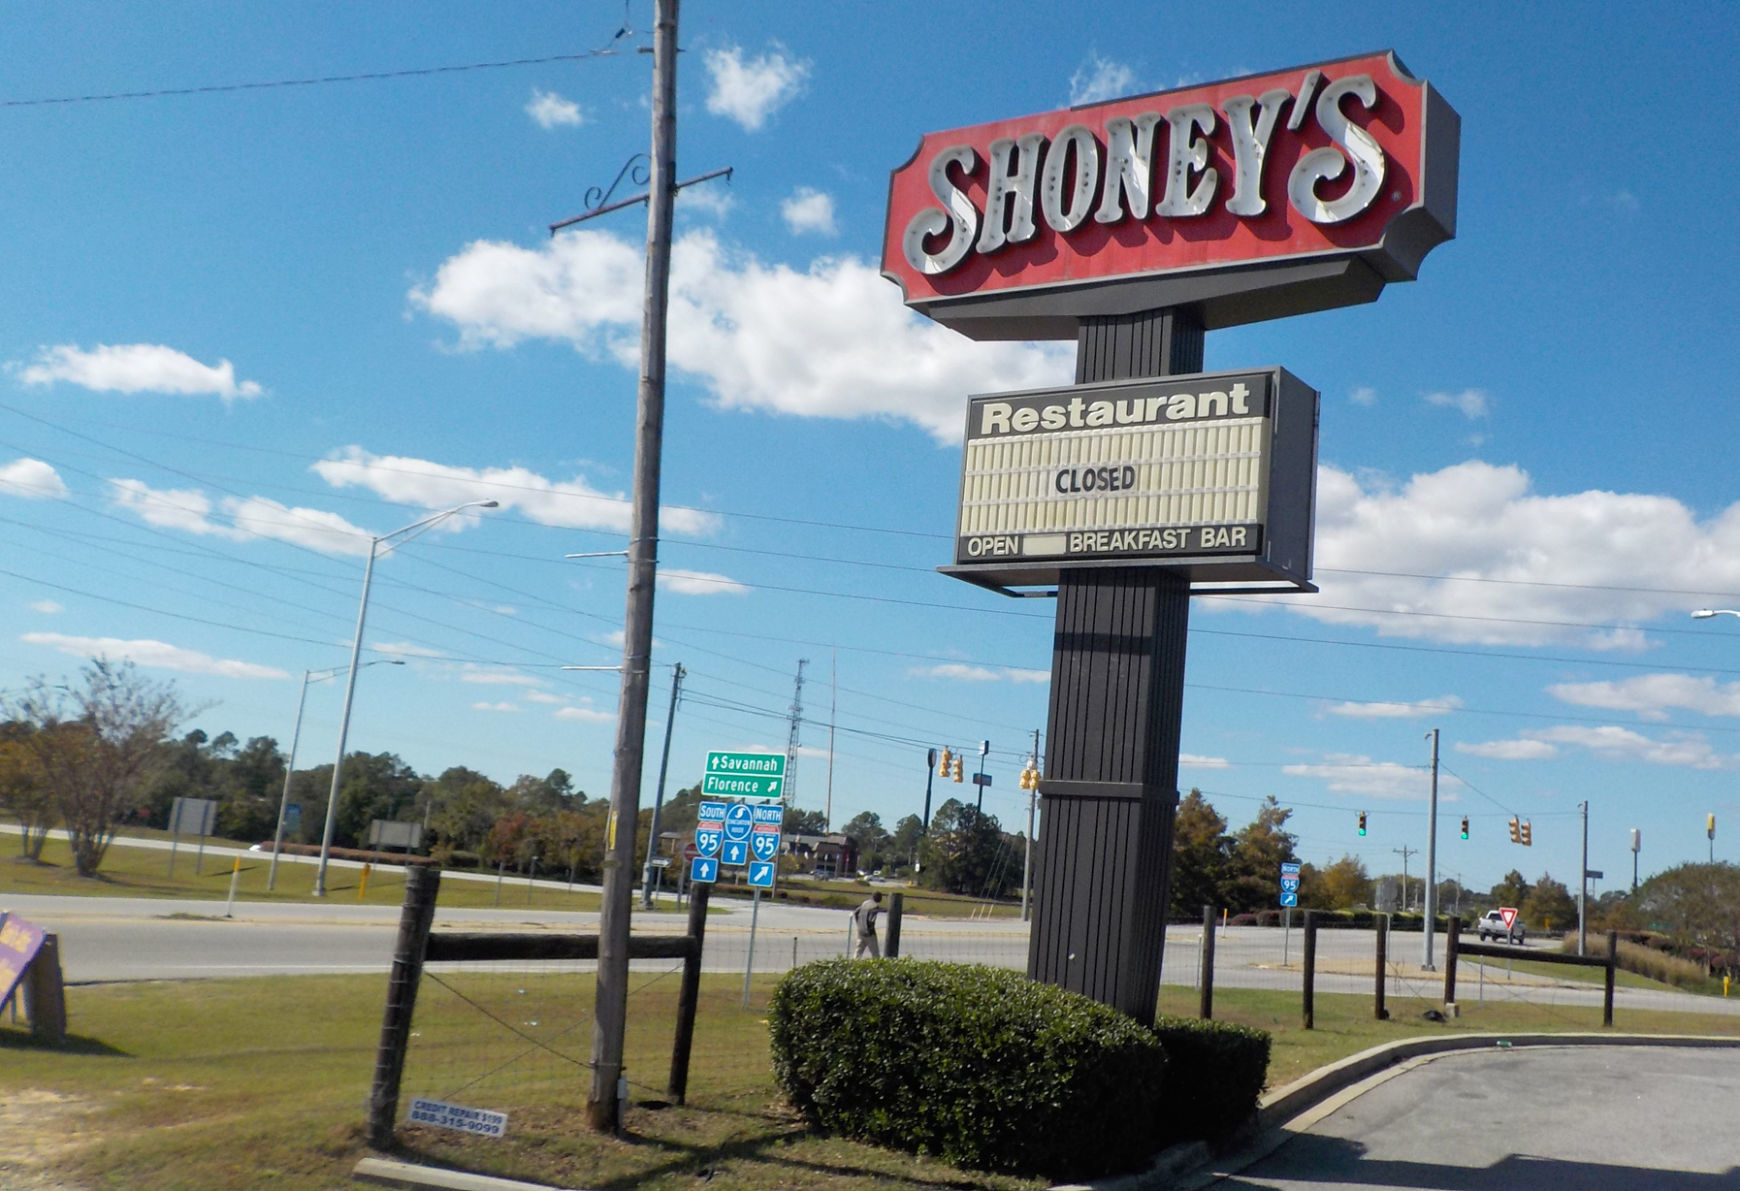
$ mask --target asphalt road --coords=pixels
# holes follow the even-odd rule
[[[399,916],[396,908],[350,904],[236,902],[233,918],[224,918],[224,902],[17,895],[0,897],[0,906],[60,934],[65,978],[77,982],[331,973],[386,972]],[[705,969],[741,973],[749,962],[754,919],[754,970],[769,973],[848,951],[848,914],[838,911],[766,902],[756,914],[748,903],[720,898],[708,920]],[[1028,925],[1014,919],[935,919],[908,915],[902,928],[903,955],[1025,969]],[[1299,989],[1300,939],[1272,929],[1241,927],[1216,932],[1216,987]],[[1459,999],[1465,1004],[1509,998],[1579,1008],[1600,1006],[1600,985],[1573,985],[1520,976],[1507,981],[1502,961],[1493,961],[1484,980],[1472,964],[1459,969]],[[1369,931],[1321,931],[1318,938],[1316,987],[1319,992],[1370,995],[1374,938]],[[596,912],[477,908],[440,910],[435,929],[475,929],[596,931]],[[1441,996],[1442,974],[1418,970],[1419,936],[1395,935],[1389,953],[1400,960],[1387,982],[1389,996]],[[1196,987],[1200,972],[1200,925],[1171,927],[1162,972],[1166,984]],[[1726,1001],[1668,991],[1619,989],[1616,1009],[1684,1009],[1702,1012],[1740,1012],[1740,999]],[[681,913],[636,914],[635,931],[680,933]],[[666,970],[673,961],[635,961],[639,970]]]
[[[1529,1047],[1456,1053],[1380,1076],[1285,1127],[1290,1139],[1267,1157],[1210,1185],[1228,1191],[1546,1191],[1713,1191],[1740,1187],[1740,1137],[1734,1129],[1733,1106],[1740,1101],[1740,1051],[1647,1047]]]

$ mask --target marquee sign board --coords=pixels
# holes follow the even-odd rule
[[[902,287],[908,305],[975,339],[1075,338],[1080,318],[1185,306],[1197,308],[1209,329],[1372,301],[1387,282],[1413,279],[1426,252],[1455,234],[1460,117],[1428,83],[1411,76],[1392,52],[1380,53],[930,134],[891,178],[881,271]]]
[[[1319,394],[1281,367],[1269,369],[1119,381],[971,398],[969,405],[954,564],[944,572],[987,587],[1055,583],[1060,571],[1079,567],[1162,563],[1187,575],[1195,591],[1313,589],[1310,580]]]

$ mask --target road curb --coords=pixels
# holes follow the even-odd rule
[[[441,1191],[580,1191],[575,1188],[556,1188],[549,1185],[423,1166],[379,1157],[368,1157],[360,1160],[353,1171],[353,1179],[373,1185],[394,1188],[435,1188]]]

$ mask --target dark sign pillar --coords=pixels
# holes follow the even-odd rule
[[[1037,843],[1034,913],[1028,963],[1028,977],[1083,993],[1148,1024],[1154,1020],[1163,952],[1170,879],[1189,601],[1187,580],[1159,568],[1108,567],[1063,571],[1058,584],[1046,760],[1040,785],[1042,824]],[[1203,325],[1192,310],[1164,310],[1140,315],[1084,318],[1078,337],[1077,383],[1203,371]]]

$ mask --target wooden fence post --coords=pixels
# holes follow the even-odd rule
[[[1215,911],[1212,906],[1206,904],[1203,908],[1203,934],[1201,946],[1200,975],[1200,993],[1199,1016],[1204,1020],[1213,1020],[1213,980],[1215,947],[1214,926]]]
[[[368,1108],[369,1145],[377,1149],[389,1149],[393,1142],[400,1088],[424,956],[440,884],[440,871],[430,866],[418,866],[407,871],[404,897]]]
[[[1314,977],[1317,923],[1316,911],[1306,910],[1304,914],[1303,935],[1303,1028],[1309,1030],[1314,1028]]]
[[[1385,1003],[1386,993],[1388,915],[1374,915],[1373,919],[1375,926],[1375,985],[1374,1016],[1376,1020],[1387,1020],[1389,1016]]]
[[[677,1105],[685,1104],[688,1075],[697,1007],[707,909],[713,884],[705,882],[691,884],[687,932],[691,948],[685,959],[679,995],[677,1024],[667,1091]]]
[[[887,958],[898,958],[900,953],[901,929],[903,917],[903,893],[898,891],[891,894],[886,933],[886,945],[883,952]]]
[[[1604,985],[1603,1027],[1611,1027],[1613,1023],[1613,1008],[1617,954],[1617,930],[1608,930],[1607,935],[1608,951]]]
[[[1446,943],[1445,987],[1444,1000],[1447,1009],[1453,1009],[1456,1003],[1456,980],[1461,920],[1458,915],[1451,915],[1448,920]]]

